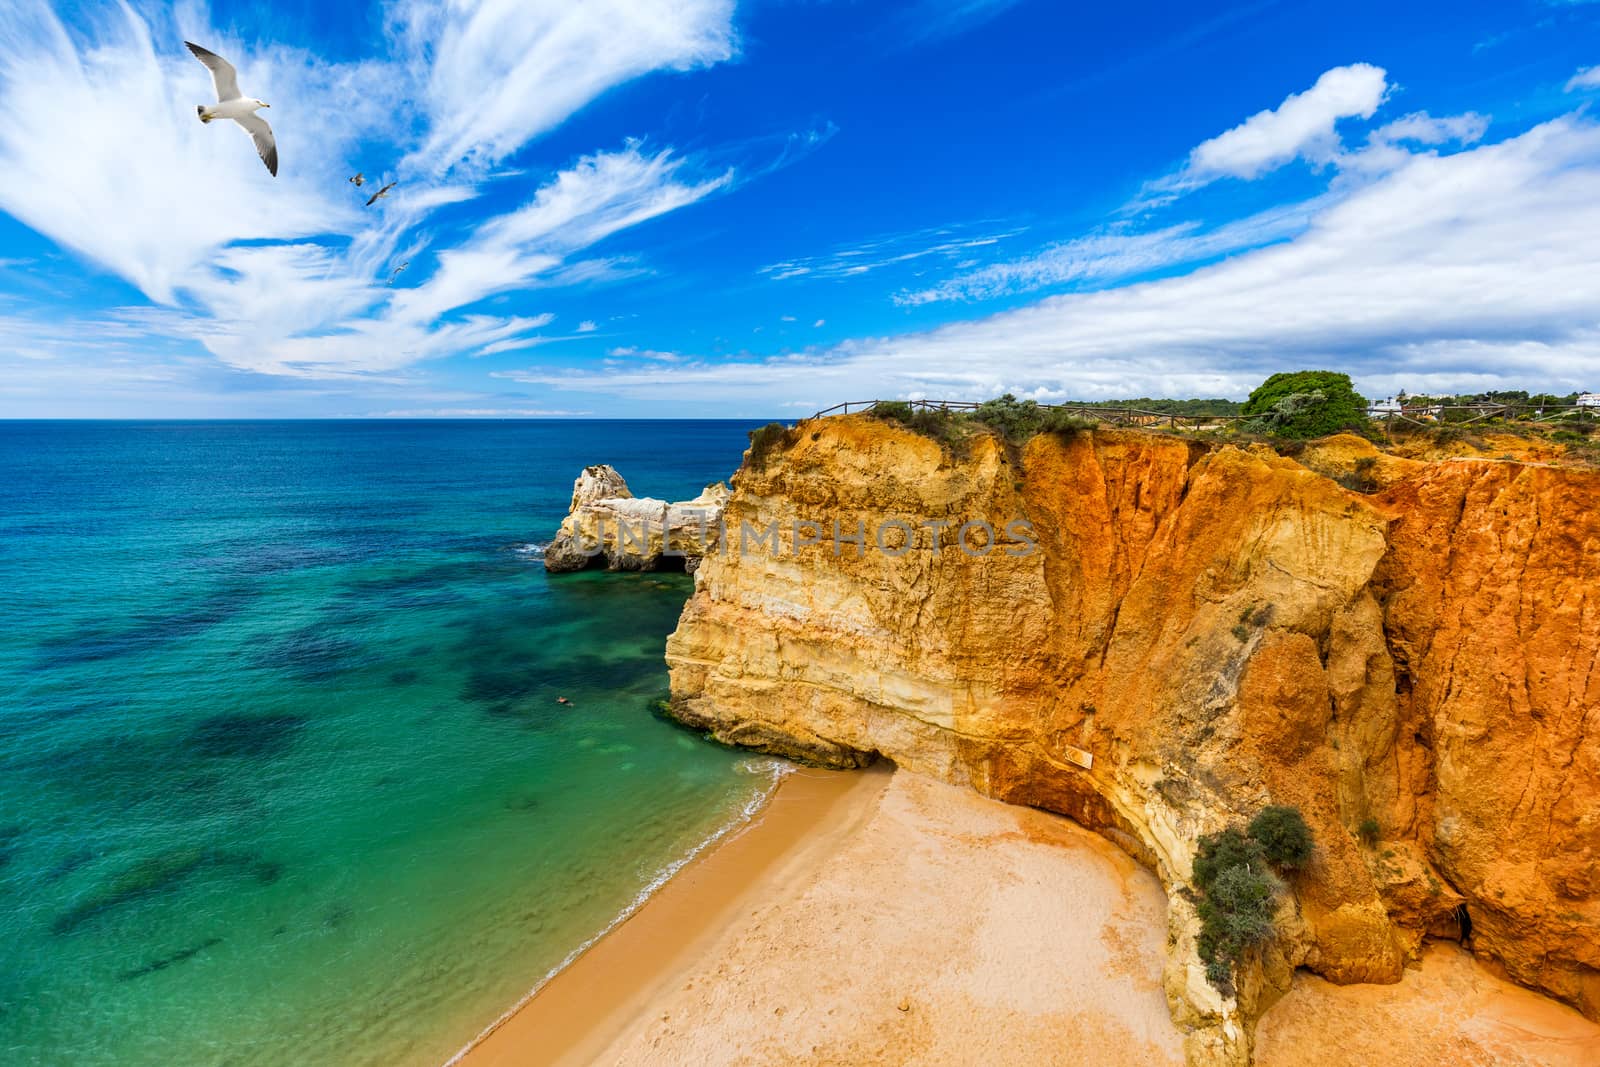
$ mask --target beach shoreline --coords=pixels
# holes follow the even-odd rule
[[[864,771],[836,771],[800,766],[784,772],[762,807],[686,862],[630,912],[449,1059],[443,1067],[498,1067],[586,1063],[636,1017],[667,984],[696,961],[758,897],[780,885],[799,880],[834,853],[842,842],[863,823],[888,783],[893,768],[884,763]]]
[[[987,799],[968,789],[881,765],[868,771],[826,772],[803,767],[787,775],[764,810],[743,829],[687,865],[640,908],[452,1062],[472,1067],[613,1063],[690,1064],[733,1062],[898,1062],[897,1053],[920,1048],[950,1062],[981,1063],[992,1052],[1023,1058],[1039,1048],[1122,1049],[1128,1055],[1106,1062],[1180,1065],[1183,1051],[1161,990],[1165,903],[1158,882],[1115,846],[1063,817]]]
[[[643,904],[451,1062],[472,1067],[605,1064],[651,1067],[753,1062],[769,1064],[938,1062],[958,1064],[1074,1062],[1181,1067],[1185,1050],[1163,992],[1167,902],[1156,878],[1112,843],[1061,816],[980,797],[976,792],[882,764],[866,771],[792,770],[758,813],[688,862]],[[1600,1055],[1600,1028],[1571,1009],[1499,979],[1454,945],[1434,945],[1397,985],[1334,986],[1304,972],[1260,1023],[1256,1061],[1264,1067],[1309,1062],[1355,1067],[1389,1048],[1406,1067],[1442,1067],[1477,1055],[1482,1062],[1579,1067]]]

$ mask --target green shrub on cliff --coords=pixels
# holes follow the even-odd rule
[[[909,423],[913,417],[913,408],[910,403],[902,401],[877,401],[870,410],[870,414],[877,418]]]
[[[1297,808],[1275,805],[1264,808],[1249,824],[1248,831],[1250,838],[1259,844],[1267,861],[1280,870],[1298,870],[1310,860],[1313,850],[1312,832]]]
[[[1237,827],[1230,827],[1216,834],[1204,835],[1199,839],[1193,866],[1193,882],[1204,893],[1223,871],[1238,867],[1264,867],[1265,857],[1260,845]]]
[[[929,408],[917,408],[905,401],[878,401],[869,412],[870,416],[889,421],[898,422],[913,431],[938,442],[943,446],[958,449],[969,421],[967,417],[944,410]]]
[[[973,415],[974,419],[1015,443],[1020,443],[1039,431],[1046,412],[1033,400],[1018,400],[1013,394],[1007,393],[1000,397],[980,403]]]
[[[749,462],[754,470],[764,470],[768,459],[773,452],[785,448],[794,443],[795,435],[793,430],[781,423],[773,422],[750,432]]]
[[[1329,371],[1299,371],[1272,375],[1252,393],[1240,413],[1253,417],[1247,424],[1253,430],[1270,435],[1293,438],[1321,437],[1344,430],[1361,430],[1367,428],[1366,399],[1356,392],[1348,375]]]
[[[1233,972],[1247,950],[1271,938],[1274,931],[1273,916],[1282,884],[1270,869],[1294,870],[1304,866],[1315,848],[1311,832],[1297,808],[1270,805],[1254,818],[1246,831],[1234,826],[1199,839],[1192,867],[1192,882],[1199,894],[1195,908],[1202,925],[1197,942],[1198,955],[1205,962],[1207,979],[1226,996],[1234,993]]]
[[[1058,409],[1045,409],[1039,427],[1039,432],[1052,433],[1068,436],[1081,432],[1092,430],[1097,424],[1095,420],[1077,415]]]

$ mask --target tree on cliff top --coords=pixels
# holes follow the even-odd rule
[[[1253,417],[1251,425],[1263,432],[1282,437],[1307,438],[1324,436],[1344,430],[1363,428],[1367,422],[1367,400],[1356,392],[1348,375],[1329,371],[1298,371],[1272,375],[1250,395],[1241,413]]]

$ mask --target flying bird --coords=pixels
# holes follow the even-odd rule
[[[359,172],[347,180],[351,183],[359,188],[365,183],[364,173]]]
[[[207,49],[186,41],[186,46],[198,60],[210,70],[218,99],[217,105],[197,105],[199,120],[206,123],[219,119],[233,119],[250,134],[260,157],[271,174],[276,178],[278,167],[278,155],[273,131],[267,122],[256,114],[257,110],[271,106],[259,99],[243,97],[239,88],[236,69],[227,61]]]
[[[409,260],[402,262],[392,270],[388,284],[393,285],[394,281],[400,274],[406,270],[409,265]]]
[[[382,187],[370,197],[365,206],[370,206],[380,199],[386,198],[389,192],[397,183],[397,181],[392,181]]]

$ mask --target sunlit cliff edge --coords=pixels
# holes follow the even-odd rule
[[[1310,447],[1299,458],[1133,430],[1040,434],[1018,447],[981,433],[957,450],[870,416],[805,421],[765,456],[747,456],[724,512],[725,542],[696,571],[695,591],[667,645],[674,716],[725,741],[835,765],[857,765],[876,755],[1001,799],[1064,813],[1111,838],[1159,874],[1168,896],[1167,998],[1193,1064],[1247,1064],[1254,1024],[1301,965],[1335,982],[1395,982],[1426,936],[1457,938],[1506,975],[1600,1018],[1600,565],[1600,472],[1512,461],[1386,457],[1363,468],[1373,493],[1352,492],[1329,478],[1372,447],[1349,437]],[[1314,862],[1290,880],[1272,942],[1242,967],[1236,999],[1209,985],[1194,947],[1198,924],[1187,886],[1197,837],[1249,817],[1268,803],[1297,805],[1317,835]],[[956,550],[957,527],[969,520],[1028,520],[1037,549],[1012,538],[981,557]],[[793,546],[795,520],[866,529],[866,546]],[[913,531],[909,552],[876,550],[872,533],[894,520]],[[779,544],[739,551],[739,530],[776,524]]]

